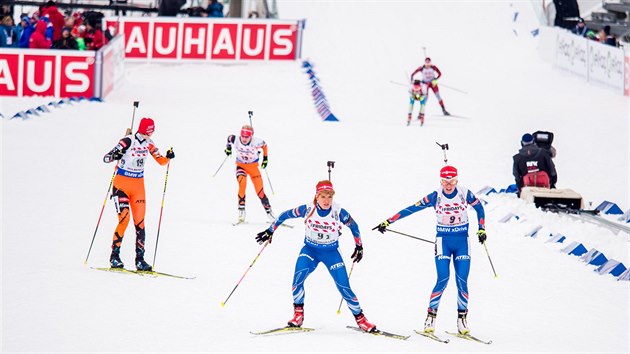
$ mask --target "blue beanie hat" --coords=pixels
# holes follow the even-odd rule
[[[527,133],[523,135],[521,141],[521,145],[524,146],[532,144],[534,142],[534,138],[532,134]]]

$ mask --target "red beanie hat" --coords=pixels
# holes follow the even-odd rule
[[[138,131],[139,133],[144,134],[150,134],[154,132],[155,126],[154,121],[150,118],[142,118],[139,124]]]
[[[455,167],[447,165],[440,170],[440,178],[449,180],[447,179],[457,178],[458,174],[457,170]]]
[[[318,182],[316,186],[316,193],[318,193],[321,191],[334,191],[333,186],[331,182],[327,180],[323,180],[323,181]]]

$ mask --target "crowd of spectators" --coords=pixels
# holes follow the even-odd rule
[[[574,34],[593,40],[597,41],[601,43],[613,46],[618,46],[617,40],[615,36],[611,34],[611,27],[608,25],[604,26],[603,28],[596,32],[588,28],[583,18],[580,17],[572,31]]]
[[[51,0],[43,5],[31,15],[25,13],[20,15],[20,22],[16,26],[13,19],[10,15],[3,16],[0,27],[0,47],[51,49],[97,50],[108,42],[111,37],[107,31],[103,32],[101,22],[103,14],[99,12],[90,11],[82,13],[78,12],[64,16],[56,6],[55,2]]]
[[[199,6],[195,7],[188,8],[188,15],[192,17],[207,17],[220,18],[224,17],[224,7],[222,3],[217,0],[211,0],[208,5],[205,9]]]

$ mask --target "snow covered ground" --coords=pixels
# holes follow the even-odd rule
[[[436,142],[449,143],[448,160],[460,170],[460,183],[475,192],[488,185],[500,189],[512,184],[512,155],[518,150],[521,134],[538,130],[554,131],[560,187],[576,190],[594,206],[607,199],[628,210],[628,99],[553,68],[539,58],[530,30],[537,26],[529,2],[308,2],[282,1],[279,6],[282,18],[307,18],[303,57],[311,60],[339,123],[322,123],[312,107],[308,79],[298,63],[234,65],[128,65],[125,86],[102,103],[84,102],[24,121],[2,120],[2,352],[491,352],[629,352],[629,283],[596,274],[592,267],[559,252],[563,245],[547,243],[546,233],[535,238],[523,237],[538,224],[603,252],[629,266],[628,236],[554,214],[545,214],[510,195],[486,196],[488,248],[499,277],[495,279],[484,249],[471,237],[470,326],[474,335],[495,341],[487,346],[453,338],[449,344],[440,344],[415,335],[405,342],[347,331],[354,321],[347,307],[335,314],[340,298],[327,272],[320,267],[306,282],[306,326],[316,328],[316,332],[260,338],[248,333],[283,325],[292,315],[291,281],[294,263],[303,240],[299,221],[294,229],[280,228],[224,308],[220,306],[261,248],[253,239],[265,226],[265,214],[249,186],[247,208],[249,224],[235,227],[237,190],[231,158],[213,179],[212,175],[223,161],[225,138],[247,123],[247,110],[253,110],[256,134],[269,142],[269,174],[275,194],[264,181],[276,214],[312,199],[315,182],[327,177],[326,160],[337,161],[331,176],[337,192],[335,199],[357,219],[365,246],[365,259],[355,267],[350,281],[368,318],[384,330],[407,334],[421,328],[435,276],[432,245],[389,233],[382,235],[369,229],[438,187],[438,172],[444,161]],[[100,162],[132,122],[132,101],[140,101],[133,128],[144,115],[156,119],[154,140],[163,151],[173,146],[177,157],[171,162],[155,267],[162,272],[195,276],[194,280],[143,277],[95,271],[88,267],[107,266],[116,215],[108,200],[87,266],[83,265],[114,166]],[[422,46],[444,74],[441,83],[469,92],[465,95],[442,86],[441,93],[451,113],[467,118],[443,117],[433,96],[429,100],[426,125],[405,127],[407,96],[404,88],[390,82],[404,82],[424,57]],[[147,211],[147,260],[152,263],[166,169],[150,162],[146,169]],[[394,224],[394,229],[428,239],[434,236],[434,214],[426,210]],[[451,281],[442,299],[437,325],[438,333],[456,328],[455,284]],[[2,99],[3,115],[51,101],[45,98]],[[121,255],[129,268],[133,261],[133,233],[128,230]],[[349,267],[353,241],[345,231],[339,246]],[[525,216],[525,220],[498,223],[509,211]],[[519,11],[519,22],[512,22],[514,11]]]

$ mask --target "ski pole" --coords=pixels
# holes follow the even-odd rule
[[[441,83],[439,84],[442,86],[448,88],[457,92],[459,92],[463,94],[468,94],[468,92],[464,91],[448,85]]]
[[[448,162],[446,154],[446,151],[450,149],[449,148],[448,143],[444,144],[441,144],[437,142],[435,143],[439,146],[440,146],[443,152],[444,156],[444,163],[447,164]]]
[[[343,300],[343,296],[340,301],[340,303],[338,309],[336,313],[339,315],[341,313],[340,311],[344,298]],[[349,271],[348,280],[351,276],[353,271],[354,266],[356,262],[353,261],[350,272]]]
[[[422,241],[433,244],[436,242],[432,241],[422,238],[408,234],[400,232],[390,229],[385,229],[390,232],[391,232],[408,237]]]
[[[253,129],[252,119],[253,113],[253,111],[248,111],[249,121],[250,121],[250,125]]]
[[[335,166],[335,161],[327,161],[328,173],[328,180],[331,181],[331,168],[334,168]]]
[[[139,101],[134,101],[133,104],[134,108],[133,111],[132,120],[130,128],[130,130],[133,130],[133,126],[135,118],[135,111],[138,106],[139,108]]]
[[[269,243],[268,241],[267,241],[254,259],[249,266],[243,275],[237,283],[226,299],[222,302],[221,301],[221,306],[224,307],[227,302],[232,295],[240,284],[248,272],[252,267]]]
[[[269,177],[268,173],[266,169],[264,169],[269,185],[272,192],[272,195],[275,195],[275,193]]]
[[[116,165],[112,176],[110,182],[100,213],[93,236],[84,264],[87,265],[88,259],[97,233],[105,206],[113,183],[113,180],[116,174],[117,170],[117,165]]]
[[[226,156],[222,163],[221,163],[219,167],[213,175],[212,177],[215,177],[222,167],[228,158],[229,156],[230,155]]]
[[[485,242],[483,244],[491,266],[494,274],[495,278],[498,278],[498,276],[496,272],[491,259]]]
[[[167,165],[163,194],[161,205],[160,213],[157,231],[156,242],[153,261],[152,268],[155,269],[155,263],[157,252],[157,250],[161,225],[162,215],[164,206],[165,194],[167,185],[169,169],[170,167],[170,158]]]

